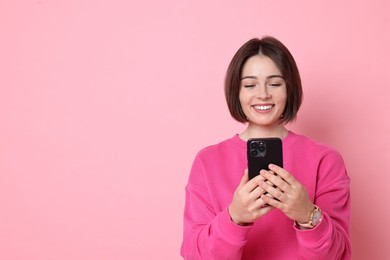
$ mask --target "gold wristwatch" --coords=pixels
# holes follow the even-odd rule
[[[314,209],[311,212],[309,222],[302,223],[298,222],[296,223],[301,227],[309,228],[313,228],[316,226],[321,222],[322,218],[322,212],[320,208],[316,205],[314,205]]]

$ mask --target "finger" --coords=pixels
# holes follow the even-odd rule
[[[256,203],[255,204],[257,209],[266,208],[264,207],[269,207],[271,206],[260,197],[256,200]],[[261,196],[270,196],[265,194],[263,195]],[[272,199],[271,197],[270,199]]]
[[[283,192],[279,187],[275,187],[275,189],[279,190],[277,191]]]
[[[280,190],[285,192],[289,190],[290,189],[290,185],[286,182],[280,176],[273,174],[273,172],[263,170],[259,173],[270,182],[273,184],[272,186],[278,187]]]
[[[258,186],[253,190],[251,191],[249,195],[251,200],[255,200],[254,201],[260,198],[263,193],[264,195],[265,191],[265,190],[259,186]]]
[[[265,178],[263,176],[259,175],[249,180],[243,185],[246,185],[242,187],[243,191],[250,193],[255,190],[258,186],[260,181],[265,180]],[[260,193],[259,197],[261,195]]]
[[[249,178],[248,173],[248,169],[245,169],[244,172],[244,174],[240,182],[239,186],[241,187],[243,186],[248,182]]]
[[[265,195],[271,194],[272,198],[276,199],[280,201],[285,201],[286,197],[286,194],[283,192],[279,190],[272,185],[272,186],[267,184],[266,182],[262,182],[261,184],[260,182],[260,187],[264,189],[268,194]]]
[[[264,176],[263,178],[260,174],[260,171],[259,174],[254,176],[251,180],[264,180]]]
[[[244,170],[244,174],[240,182],[240,185],[243,185],[248,182],[253,180],[257,181],[258,180],[264,180],[264,176],[263,178],[260,174],[256,176],[250,180],[249,179],[249,172],[247,168]]]
[[[261,196],[261,201],[262,199],[265,203],[273,208],[276,208],[281,209],[283,205],[282,202],[279,201],[264,194],[264,195]]]
[[[297,180],[287,171],[283,168],[274,164],[270,164],[269,167],[269,169],[281,177],[286,182],[289,184],[294,184]]]
[[[260,211],[262,215],[264,215],[273,210],[275,208],[271,206],[264,206]]]

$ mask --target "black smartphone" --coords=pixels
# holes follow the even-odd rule
[[[260,170],[264,169],[269,170],[268,165],[272,163],[281,167],[283,167],[283,163],[282,142],[280,138],[252,138],[247,141],[247,155],[248,167],[249,179],[251,179],[258,175],[259,175]]]

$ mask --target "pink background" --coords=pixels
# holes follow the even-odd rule
[[[100,0],[26,1],[0,1],[0,259],[178,259],[182,233],[182,216],[185,186],[193,158],[200,148],[228,138],[244,129],[243,125],[234,122],[228,113],[222,91],[225,71],[233,54],[248,38],[265,35],[275,35],[288,46],[300,67],[304,85],[305,99],[298,120],[291,129],[332,145],[343,154],[351,177],[353,208],[351,233],[354,259],[390,259],[389,234],[390,130],[389,114],[390,80],[389,46],[390,10],[389,1],[274,1],[183,1],[177,0],[153,1]]]

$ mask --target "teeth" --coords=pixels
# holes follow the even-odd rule
[[[254,106],[255,109],[264,111],[267,110],[268,110],[272,108],[272,105],[269,105],[265,106]]]

